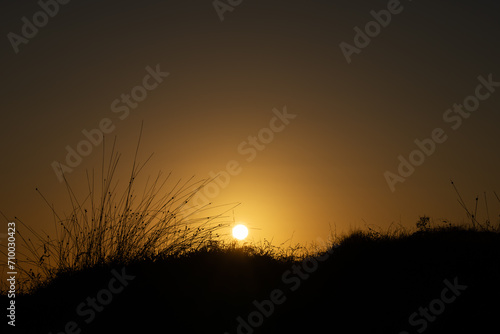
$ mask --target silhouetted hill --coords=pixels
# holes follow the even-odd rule
[[[129,333],[395,333],[484,333],[497,331],[500,308],[500,234],[493,232],[483,232],[453,228],[435,230],[394,237],[357,232],[343,239],[341,243],[330,251],[302,261],[279,259],[238,249],[216,249],[199,251],[182,257],[125,264],[116,263],[76,273],[63,274],[34,293],[17,298],[17,333],[80,333]],[[97,307],[92,312],[92,298],[96,298]]]

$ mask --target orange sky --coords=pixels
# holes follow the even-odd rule
[[[500,92],[494,82],[500,82],[498,55],[499,24],[494,6],[488,1],[401,2],[399,12],[364,45],[354,29],[375,20],[372,11],[388,10],[390,1],[349,1],[321,2],[249,0],[223,14],[223,22],[210,1],[171,2],[149,1],[71,2],[63,6],[28,42],[17,45],[18,53],[8,38],[3,38],[2,59],[3,86],[1,143],[0,210],[9,217],[17,216],[32,227],[50,230],[52,223],[50,211],[35,191],[35,186],[63,212],[68,204],[65,189],[54,171],[54,161],[67,165],[68,148],[88,154],[72,161],[75,166],[65,177],[85,195],[86,170],[101,167],[102,144],[81,144],[98,129],[105,134],[107,148],[116,135],[118,151],[124,154],[117,177],[125,182],[141,126],[144,121],[140,160],[154,154],[142,177],[172,171],[174,179],[203,179],[221,171],[232,170],[227,186],[224,179],[210,200],[215,204],[242,203],[234,211],[235,220],[248,223],[252,240],[273,239],[278,244],[292,237],[294,242],[310,242],[328,236],[330,226],[340,232],[370,223],[386,229],[393,222],[412,228],[420,215],[460,222],[466,218],[449,181],[454,180],[471,209],[476,195],[480,195],[478,218],[487,219],[483,191],[487,194],[490,219],[497,221],[500,207],[492,192],[500,193],[499,122]],[[428,147],[433,154],[412,156],[420,165],[391,190],[384,173],[398,174],[399,156],[409,160],[418,140],[426,142],[437,128],[447,140]],[[23,16],[30,19],[41,9],[35,1],[10,5],[2,11],[3,33],[22,34]],[[343,41],[358,49],[348,61],[340,46]],[[463,104],[471,110],[453,111],[454,104]]]

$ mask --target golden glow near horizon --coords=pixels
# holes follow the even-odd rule
[[[232,230],[233,237],[239,240],[241,240],[245,239],[248,235],[248,229],[245,225],[241,224],[237,224]]]
[[[31,26],[35,8],[13,0],[8,29],[12,44],[6,44],[4,76],[7,80],[2,117],[7,125],[0,133],[0,147],[4,160],[0,175],[0,211],[12,221],[16,216],[36,232],[56,236],[53,212],[36,191],[36,187],[65,219],[74,209],[63,178],[71,184],[72,192],[82,203],[93,188],[97,197],[102,179],[111,180],[107,170],[114,171],[112,183],[118,204],[128,182],[135,161],[143,166],[135,181],[137,206],[155,193],[146,191],[158,175],[171,175],[155,202],[184,185],[211,179],[184,208],[193,212],[207,205],[206,216],[229,217],[228,206],[239,202],[236,221],[224,217],[224,238],[236,242],[231,229],[241,223],[253,231],[240,243],[272,241],[273,245],[314,243],[318,237],[325,239],[334,231],[339,235],[374,225],[384,230],[396,223],[412,229],[422,215],[457,223],[469,220],[449,180],[453,179],[471,211],[479,194],[476,220],[497,222],[500,204],[493,192],[500,193],[500,157],[498,153],[500,110],[500,70],[495,52],[462,52],[464,45],[474,46],[474,50],[489,50],[497,42],[500,28],[485,34],[485,29],[498,25],[494,1],[455,6],[456,15],[469,16],[471,10],[482,10],[467,23],[446,16],[448,3],[436,1],[426,16],[433,25],[421,30],[421,10],[404,8],[404,25],[395,21],[375,32],[377,21],[370,12],[387,13],[368,2],[346,1],[341,11],[338,1],[324,1],[315,6],[301,6],[291,2],[269,1],[265,11],[256,1],[223,13],[224,23],[214,8],[200,2],[160,1],[144,4],[120,1],[119,18],[98,25],[87,19],[96,8],[84,5],[59,11],[52,27]],[[34,37],[23,37],[24,23],[41,31]],[[99,8],[105,13],[115,12],[116,1],[107,1]],[[108,43],[117,32],[127,37],[127,43]],[[121,157],[116,168],[109,166],[112,150]],[[89,54],[100,57],[90,69],[85,67]],[[5,230],[3,226],[0,230],[0,246],[6,245]],[[445,34],[435,33],[444,26],[449,27]],[[136,25],[139,17],[151,24]],[[62,24],[67,20],[76,19],[73,25]],[[29,85],[22,73],[30,73]],[[198,211],[196,219],[206,215],[204,211]],[[54,53],[66,56],[54,60]]]

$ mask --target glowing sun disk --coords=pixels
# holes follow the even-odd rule
[[[248,230],[247,227],[241,224],[237,225],[232,229],[232,231],[233,237],[239,240],[242,240],[246,238],[248,234]]]

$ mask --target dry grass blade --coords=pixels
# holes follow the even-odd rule
[[[163,180],[160,173],[151,183],[149,179],[140,197],[136,195],[135,186],[136,178],[145,165],[137,163],[137,149],[128,183],[122,193],[118,191],[118,182],[114,182],[120,155],[115,153],[113,144],[108,165],[102,164],[102,181],[98,187],[93,173],[87,172],[87,185],[88,193],[80,199],[65,177],[64,181],[70,204],[70,213],[65,215],[59,214],[54,207],[41,192],[37,190],[53,214],[55,225],[56,237],[52,238],[19,221],[22,231],[18,231],[19,240],[26,252],[18,253],[23,258],[20,268],[23,274],[24,290],[28,292],[64,272],[70,272],[113,263],[124,263],[167,256],[178,256],[203,247],[211,243],[228,225],[225,214],[238,204],[229,204],[225,209],[221,206],[215,208],[208,204],[200,208],[187,206],[193,198],[210,180],[193,181],[193,177],[184,182],[178,181],[168,192],[165,188],[171,174]],[[217,214],[206,215],[208,208],[220,210]]]

